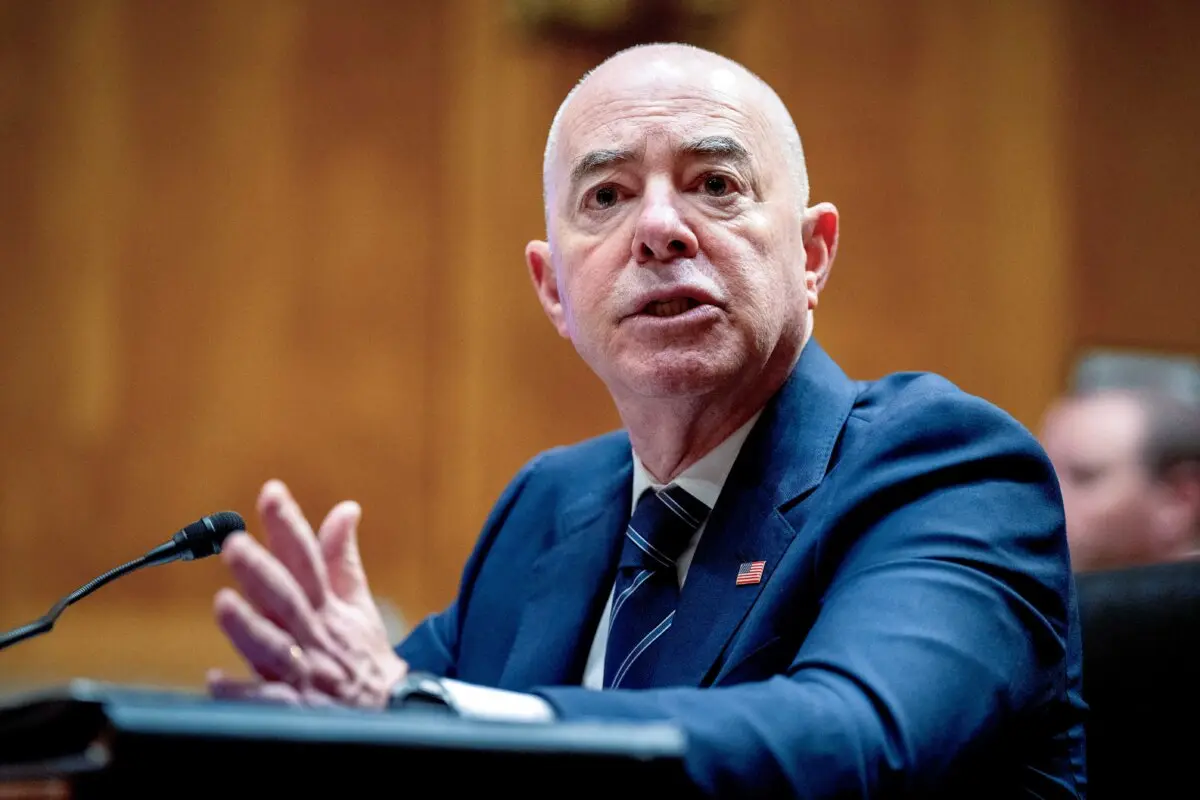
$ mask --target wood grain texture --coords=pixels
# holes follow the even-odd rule
[[[526,240],[543,236],[540,171],[544,135],[561,97],[605,52],[521,31],[502,2],[135,0],[0,3],[0,628],[22,623],[95,574],[144,551],[202,514],[233,507],[252,520],[255,493],[268,477],[287,480],[315,523],[338,499],[356,498],[366,510],[360,538],[375,592],[398,605],[409,624],[446,604],[491,503],[517,468],[539,450],[605,431],[619,423],[603,388],[542,316],[521,257]],[[817,317],[817,335],[854,378],[904,369],[932,369],[999,404],[1031,427],[1062,383],[1069,354],[1091,338],[1196,347],[1196,271],[1184,260],[1195,237],[1193,110],[1176,99],[1194,92],[1196,61],[1178,28],[1196,13],[1153,3],[1150,28],[1129,37],[1122,3],[913,1],[821,5],[743,0],[729,23],[702,42],[743,61],[778,89],[804,135],[816,200],[833,200],[843,212],[842,251]],[[195,685],[208,665],[239,666],[209,619],[210,596],[227,579],[216,560],[147,570],[106,588],[65,614],[56,632],[0,654],[0,685],[49,682],[72,676]],[[1136,107],[1137,120],[1112,114],[1113,104]]]
[[[1077,251],[1072,270],[1072,295],[1079,313],[1075,344],[1158,349],[1200,354],[1200,213],[1200,146],[1195,132],[1200,128],[1200,60],[1195,39],[1200,27],[1200,4],[1157,0],[1141,3],[1106,0],[1096,3],[1074,3],[1071,8],[1071,71],[1068,100],[1074,122],[1069,128],[1067,153],[1075,191],[1071,194],[1073,230]]]

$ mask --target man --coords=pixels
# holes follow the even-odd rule
[[[1200,549],[1200,410],[1194,405],[1153,390],[1106,389],[1065,397],[1047,411],[1041,437],[1062,486],[1073,567],[1081,572],[1169,562],[1195,557]]]
[[[607,385],[625,430],[541,454],[524,466],[494,505],[451,607],[420,624],[393,654],[370,599],[353,536],[360,510],[350,502],[334,507],[314,537],[282,483],[268,483],[258,504],[271,551],[241,533],[230,537],[224,554],[245,596],[226,589],[215,599],[218,621],[258,675],[251,683],[213,675],[216,695],[383,707],[410,670],[432,673],[466,715],[514,719],[674,720],[688,736],[687,774],[707,794],[831,797],[1080,797],[1083,791],[1079,642],[1060,497],[1048,460],[1031,435],[999,410],[931,375],[900,375],[875,383],[850,382],[811,337],[814,311],[837,249],[838,212],[830,203],[810,205],[803,151],[791,117],[772,90],[742,67],[704,50],[658,44],[622,52],[597,68],[568,96],[551,127],[543,170],[548,240],[530,242],[525,255],[536,293],[551,322]]]

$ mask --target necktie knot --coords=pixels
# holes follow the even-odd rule
[[[660,490],[645,492],[639,500],[626,531],[620,566],[644,568],[653,570],[672,568],[708,515],[710,508],[678,485],[672,484]]]

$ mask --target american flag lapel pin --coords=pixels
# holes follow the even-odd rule
[[[739,567],[735,582],[737,586],[750,585],[754,585],[761,582],[765,565],[765,561],[743,562]]]

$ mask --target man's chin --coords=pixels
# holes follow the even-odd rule
[[[627,370],[622,382],[633,395],[650,399],[683,399],[710,395],[730,379],[732,370],[723,369],[720,359],[697,357],[673,359],[656,359]]]

